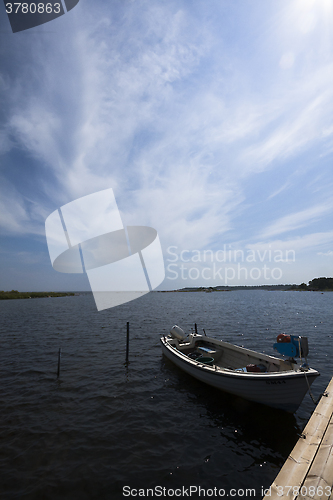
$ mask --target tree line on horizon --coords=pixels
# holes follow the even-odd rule
[[[321,277],[319,278],[315,278],[312,280],[307,283],[309,284],[303,283],[299,285],[293,285],[292,288],[293,289],[309,290],[313,291],[322,290],[333,290],[333,278]]]
[[[12,290],[10,291],[0,291],[0,300],[21,299],[36,298],[57,297],[72,296],[75,294],[72,292],[20,292],[16,290]]]
[[[298,284],[288,284],[266,285],[230,285],[211,287],[213,286],[207,287],[202,286],[200,287],[186,287],[182,289],[172,291],[189,291],[193,292],[218,291],[246,290],[258,290],[262,289],[267,290],[296,290],[319,291],[333,291],[333,278],[321,277],[319,278],[315,278],[307,283],[309,284],[304,283]]]

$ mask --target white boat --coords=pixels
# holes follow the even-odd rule
[[[309,367],[306,360],[308,349],[306,337],[289,336],[282,334],[278,336],[278,341],[274,346],[281,354],[288,355],[289,359],[281,359],[274,356],[263,354],[197,333],[185,334],[182,329],[175,325],[168,336],[162,336],[161,341],[163,354],[176,365],[190,375],[211,386],[248,400],[293,413],[297,410],[303,399],[319,372]],[[294,359],[298,355],[301,361],[297,363]]]

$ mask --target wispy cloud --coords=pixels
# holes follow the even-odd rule
[[[297,237],[293,237],[285,239],[276,239],[268,241],[263,241],[251,244],[247,244],[246,248],[256,251],[264,252],[269,250],[273,251],[276,250],[280,250],[284,252],[289,250],[297,252],[306,252],[310,250],[316,249],[316,247],[325,245],[330,244],[333,240],[333,231],[329,231],[323,232],[310,233],[303,236]]]
[[[258,237],[261,239],[266,239],[274,237],[274,236],[299,229],[309,225],[319,220],[322,216],[326,215],[332,211],[333,207],[332,201],[329,202],[313,206],[306,209],[280,218],[268,227],[262,231]]]
[[[44,234],[43,224],[45,219],[46,211],[35,202],[24,196],[10,183],[3,177],[1,179],[0,198],[0,225],[2,229],[2,234],[31,234],[40,235]]]
[[[317,255],[329,257],[333,257],[333,251],[331,250],[330,250],[326,252],[317,252]]]
[[[269,111],[266,121],[262,121],[262,127],[267,127],[266,131],[262,128],[262,137],[244,150],[241,157],[243,162],[247,161],[250,170],[259,172],[271,166],[273,162],[286,160],[309,149],[314,143],[322,140],[322,128],[329,124],[331,119],[333,91],[329,88],[333,73],[333,65],[326,70],[324,79],[308,75],[312,84],[310,89],[304,87],[302,82],[291,92],[287,91],[285,96],[281,98],[277,108],[277,104]],[[321,89],[318,96],[318,86],[319,80]],[[305,86],[309,87],[308,82]]]

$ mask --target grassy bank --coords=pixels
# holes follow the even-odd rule
[[[37,298],[58,297],[72,296],[76,295],[72,292],[18,292],[17,290],[13,290],[11,291],[0,291],[0,300],[21,299]]]

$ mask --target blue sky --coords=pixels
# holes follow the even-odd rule
[[[332,212],[333,100],[333,3],[329,0],[280,0],[158,1],[122,0],[116,1],[82,0],[71,12],[42,26],[12,35],[3,4],[0,5],[0,121],[0,170],[1,290],[90,290],[86,276],[58,274],[51,266],[45,238],[45,218],[57,208],[79,197],[107,188],[113,188],[124,224],[149,225],[158,231],[165,257],[166,278],[160,289],[200,286],[251,284],[299,283],[320,276],[332,276],[333,248]]]

